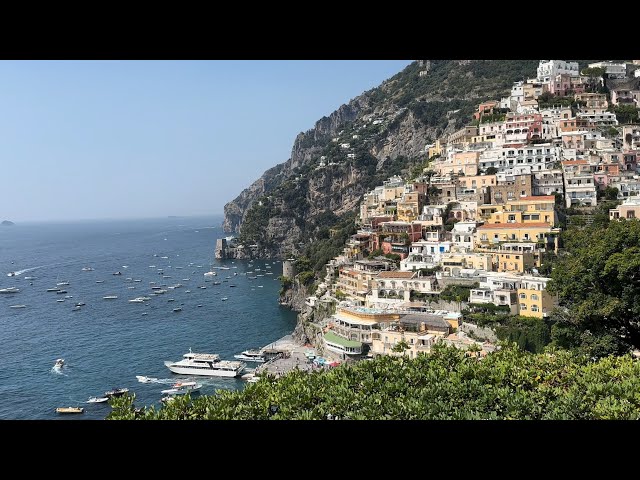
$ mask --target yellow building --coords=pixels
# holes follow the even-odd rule
[[[557,304],[557,299],[545,291],[546,285],[550,279],[545,277],[522,276],[519,281],[517,290],[518,304],[518,315],[542,318],[549,316],[550,312]]]
[[[419,192],[412,192],[408,193],[404,193],[401,200],[398,200],[397,205],[397,220],[402,221],[410,222],[417,219],[417,218],[420,213],[419,196]]]
[[[442,147],[440,139],[435,140],[435,145],[428,150],[428,155],[429,159],[430,159],[436,155],[442,155],[443,153],[443,147]]]
[[[442,254],[440,264],[444,273],[455,276],[459,275],[461,269],[473,269],[491,271],[492,269],[492,257],[490,254],[473,252],[465,253],[448,252]]]
[[[500,252],[498,253],[493,253],[493,262],[495,266],[495,271],[500,272],[514,272],[523,273],[534,267],[538,266],[536,261],[538,256],[531,252]]]
[[[502,242],[529,242],[542,244],[551,246],[555,244],[556,238],[560,231],[558,228],[553,228],[551,224],[543,222],[515,223],[500,223],[494,224],[488,223],[477,228],[476,234],[476,245],[481,246],[488,246],[498,244]]]
[[[507,201],[504,205],[496,206],[496,210],[484,208],[482,212],[489,215],[488,222],[492,224],[499,223],[532,223],[541,222],[555,225],[557,219],[555,211],[555,197],[552,195],[548,196],[529,196]]]

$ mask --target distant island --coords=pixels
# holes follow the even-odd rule
[[[15,225],[14,222],[6,220],[5,220],[1,222],[0,225],[5,226],[11,226]]]

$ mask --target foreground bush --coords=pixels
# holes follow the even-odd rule
[[[217,391],[215,395],[191,399],[187,396],[159,409],[152,407],[136,410],[133,403],[136,397],[123,397],[112,400],[113,411],[107,419],[325,419],[329,416],[346,419],[640,419],[640,363],[629,356],[604,358],[594,361],[567,351],[551,351],[539,354],[524,352],[514,346],[507,346],[481,360],[477,360],[452,347],[438,346],[431,355],[410,359],[385,356],[324,372],[303,373],[295,371],[280,379],[266,378],[239,391]]]

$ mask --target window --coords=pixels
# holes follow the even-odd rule
[[[526,304],[522,303],[520,305],[520,310],[527,310],[527,308]]]
[[[486,241],[488,240],[487,234],[484,234],[484,232],[481,236],[481,240]]]
[[[539,311],[539,307],[536,305],[532,305],[531,311],[533,312],[537,312]]]
[[[539,300],[539,296],[536,294],[532,294],[531,296],[531,300],[536,301],[538,301]]]
[[[520,293],[519,296],[520,299],[526,299],[526,294],[524,293]]]

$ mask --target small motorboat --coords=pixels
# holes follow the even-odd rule
[[[64,365],[65,362],[64,359],[60,358],[56,359],[56,360],[53,368],[57,369],[61,369]]]
[[[22,304],[18,304],[20,305],[10,305],[10,308],[20,309],[22,308],[26,308],[26,305]]]
[[[60,286],[66,286],[70,285],[70,282],[68,281],[62,281],[64,282],[59,282],[55,285]]]
[[[8,275],[7,276],[11,277],[16,276],[16,273],[14,272],[10,272],[6,274]]]
[[[82,271],[92,271],[95,270],[91,267],[84,267],[83,266]]]
[[[84,413],[84,408],[80,407],[60,407],[56,408],[56,413],[61,414],[80,414]]]
[[[201,307],[204,305],[198,304],[197,307]]]
[[[99,280],[94,283],[100,284],[98,283],[104,283],[104,280]]]
[[[65,301],[64,297],[63,299],[61,299],[55,300],[59,303],[64,302]]]
[[[180,307],[176,307],[178,308],[174,308],[173,311],[174,312],[178,312],[182,311],[182,308]]]
[[[138,376],[137,374],[136,379],[141,383],[151,383],[157,380],[157,378],[144,376]]]
[[[103,403],[108,402],[109,398],[107,397],[99,397],[91,396],[87,401],[87,403]]]
[[[77,304],[76,302],[76,306],[80,307],[86,305],[84,302],[78,302]]]
[[[192,392],[198,392],[202,386],[202,384],[197,383],[194,381],[187,381],[185,382],[178,382],[173,385],[171,389],[163,390],[161,392],[162,394],[171,396],[176,395],[180,395]]]
[[[221,300],[224,301],[228,300],[228,297],[222,297]]]
[[[60,294],[66,294],[69,292],[66,290],[59,290],[55,293]]]
[[[112,390],[105,392],[105,396],[109,398],[114,397],[118,397],[124,395],[124,394],[129,392],[129,388],[113,388]]]
[[[106,295],[108,296],[103,296],[103,299],[108,300],[116,299],[119,297],[116,295]]]
[[[14,287],[10,287],[6,288],[0,289],[0,293],[5,294],[19,293],[20,290],[18,288]]]
[[[119,271],[112,273],[112,275],[121,275],[123,274]]]
[[[74,306],[72,309],[72,311],[80,311],[81,309],[81,307],[79,306]]]

